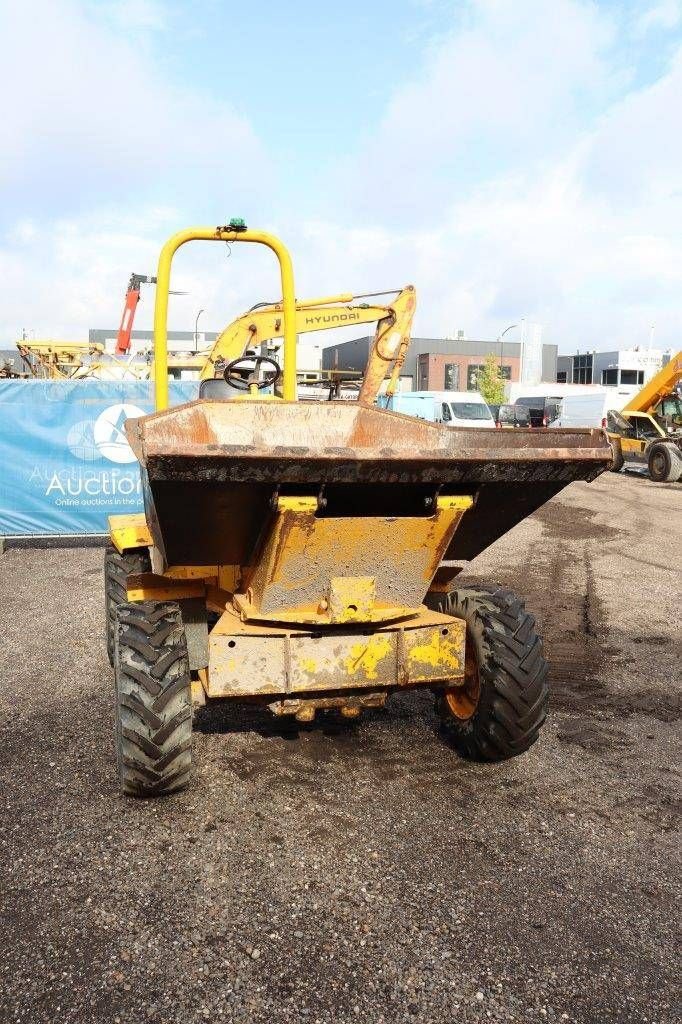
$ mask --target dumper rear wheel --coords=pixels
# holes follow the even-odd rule
[[[124,794],[145,797],[162,795],[184,788],[189,782],[191,762],[192,726],[191,684],[186,641],[179,607],[176,603],[143,602],[120,604],[116,611],[115,654],[117,756],[121,790]]]
[[[149,553],[143,549],[137,549],[120,554],[112,545],[105,550],[104,569],[105,599],[105,625],[108,657],[110,664],[114,665],[114,639],[117,607],[127,601],[127,594],[126,583],[128,575],[148,571],[150,567]]]
[[[439,694],[438,707],[444,734],[464,756],[476,760],[496,761],[508,759],[526,751],[536,740],[547,713],[548,701],[548,665],[543,656],[542,640],[535,631],[535,620],[525,609],[523,601],[510,591],[499,588],[484,589],[460,589],[445,595],[430,595],[427,603],[438,610],[466,620],[465,686],[443,691]]]

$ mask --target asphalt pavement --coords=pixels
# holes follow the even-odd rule
[[[400,694],[353,724],[330,714],[298,728],[273,720],[265,710],[221,704],[198,712],[195,723],[195,775],[190,791],[150,803],[118,795],[113,742],[113,680],[103,641],[101,550],[8,550],[0,558],[0,931],[0,1022],[51,1022],[244,1022],[534,1022],[670,1024],[679,1019],[676,952],[679,888],[682,485],[656,485],[640,476],[607,473],[592,484],[574,484],[467,567],[466,581],[498,582],[524,595],[545,636],[551,672],[552,709],[540,740],[528,754],[499,765],[468,764],[443,742],[429,693]]]

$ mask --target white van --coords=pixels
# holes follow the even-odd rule
[[[620,411],[627,403],[635,392],[635,388],[624,389],[616,388],[594,390],[590,393],[564,395],[561,401],[557,417],[549,423],[549,427],[600,427],[605,428],[607,424],[607,414],[609,410]]]
[[[380,395],[380,404],[392,411],[399,412],[433,422],[443,423],[453,427],[495,428],[495,422],[488,406],[478,392],[460,392],[446,391],[442,392],[414,391],[403,393],[397,393],[386,400]]]

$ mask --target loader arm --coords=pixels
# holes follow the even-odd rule
[[[669,361],[622,409],[621,413],[639,412],[652,413],[663,399],[670,395],[676,384],[682,380],[682,350],[673,356]]]
[[[411,325],[416,301],[414,286],[405,286],[387,306],[352,302],[361,297],[348,293],[297,302],[295,313],[295,331],[299,334],[377,322],[377,327],[368,362],[360,399],[365,405],[373,403],[389,366],[395,363],[397,369],[396,380],[409,342]],[[283,337],[283,313],[281,302],[250,310],[233,321],[217,338],[201,372],[201,379],[214,377],[217,364],[228,362],[241,356],[247,348],[261,346],[264,342]]]

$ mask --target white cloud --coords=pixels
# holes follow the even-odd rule
[[[5,104],[0,125],[0,186],[3,190],[5,210],[14,209],[21,216],[41,214],[72,216],[106,200],[123,208],[147,200],[154,202],[204,201],[207,194],[226,193],[238,200],[262,188],[267,165],[264,153],[248,122],[236,113],[228,98],[202,93],[189,86],[176,87],[161,74],[149,45],[149,35],[138,25],[133,32],[109,28],[74,0],[28,0],[22,3],[0,0],[3,28],[0,49],[0,89],[5,97],[14,96],[16,101]],[[233,160],[233,148],[249,154],[250,160]],[[139,7],[149,22],[157,5]]]
[[[349,154],[337,181],[320,180],[316,219],[287,216],[288,195],[276,192],[282,213],[260,223],[288,241],[294,257],[299,297],[416,284],[419,296],[415,333],[436,336],[463,328],[468,336],[491,337],[522,316],[545,324],[545,336],[568,349],[645,343],[654,322],[657,344],[678,346],[682,287],[682,140],[676,130],[682,86],[682,48],[672,40],[668,62],[656,80],[636,87],[615,44],[625,26],[587,2],[478,0],[399,86],[361,155]],[[48,19],[48,29],[67,49],[66,70],[55,63],[46,41],[28,36],[46,70],[38,85],[27,81],[27,110],[13,115],[14,135],[0,144],[16,158],[3,164],[13,202],[4,243],[0,241],[0,275],[8,295],[0,306],[0,337],[14,338],[23,325],[39,333],[84,338],[89,326],[117,326],[129,273],[154,273],[160,243],[172,232],[196,219],[196,203],[221,215],[271,206],[258,170],[260,148],[252,128],[222,100],[178,93],[147,58],[142,59],[123,40],[84,18],[74,3],[64,2],[61,29]],[[173,284],[191,294],[171,300],[171,326],[192,330],[197,310],[204,307],[201,327],[215,330],[253,303],[279,294],[273,256],[243,247],[203,246],[179,253]],[[246,162],[212,158],[224,149],[200,144],[212,131],[238,141],[224,152],[250,152]],[[150,327],[153,303],[150,291],[139,308],[138,326]],[[142,94],[150,96],[154,118],[138,113]],[[98,76],[91,53],[94,46],[105,73]],[[76,102],[90,77],[94,82],[80,104]],[[222,196],[237,194],[229,212]],[[58,83],[41,99],[49,81]]]
[[[682,6],[678,0],[663,0],[648,7],[637,19],[635,25],[636,34],[643,35],[654,29],[672,29],[679,25],[682,20]]]
[[[503,0],[477,0],[468,7],[469,14],[450,35],[431,46],[404,85],[395,92],[382,121],[363,154],[363,174],[356,166],[351,172],[353,197],[363,212],[383,207],[422,221],[475,186],[483,178],[519,167],[541,166],[554,159],[571,140],[587,115],[607,101],[622,84],[624,74],[609,56],[615,33],[613,25],[594,5],[567,0],[529,0],[511,5]]]
[[[679,296],[682,285],[682,191],[679,186],[682,142],[675,131],[682,92],[682,47],[677,50],[657,82],[634,88],[612,48],[617,29],[590,5],[576,2],[505,4],[489,0],[475,5],[467,25],[438,44],[425,71],[420,71],[395,94],[362,167],[344,168],[351,181],[363,183],[349,210],[370,211],[384,227],[378,262],[349,244],[349,262],[398,280],[413,279],[419,289],[417,333],[442,334],[463,327],[470,336],[495,336],[505,325],[523,315],[545,324],[547,338],[567,348],[645,343],[653,321],[658,343],[679,347]],[[399,210],[399,226],[383,213]]]

